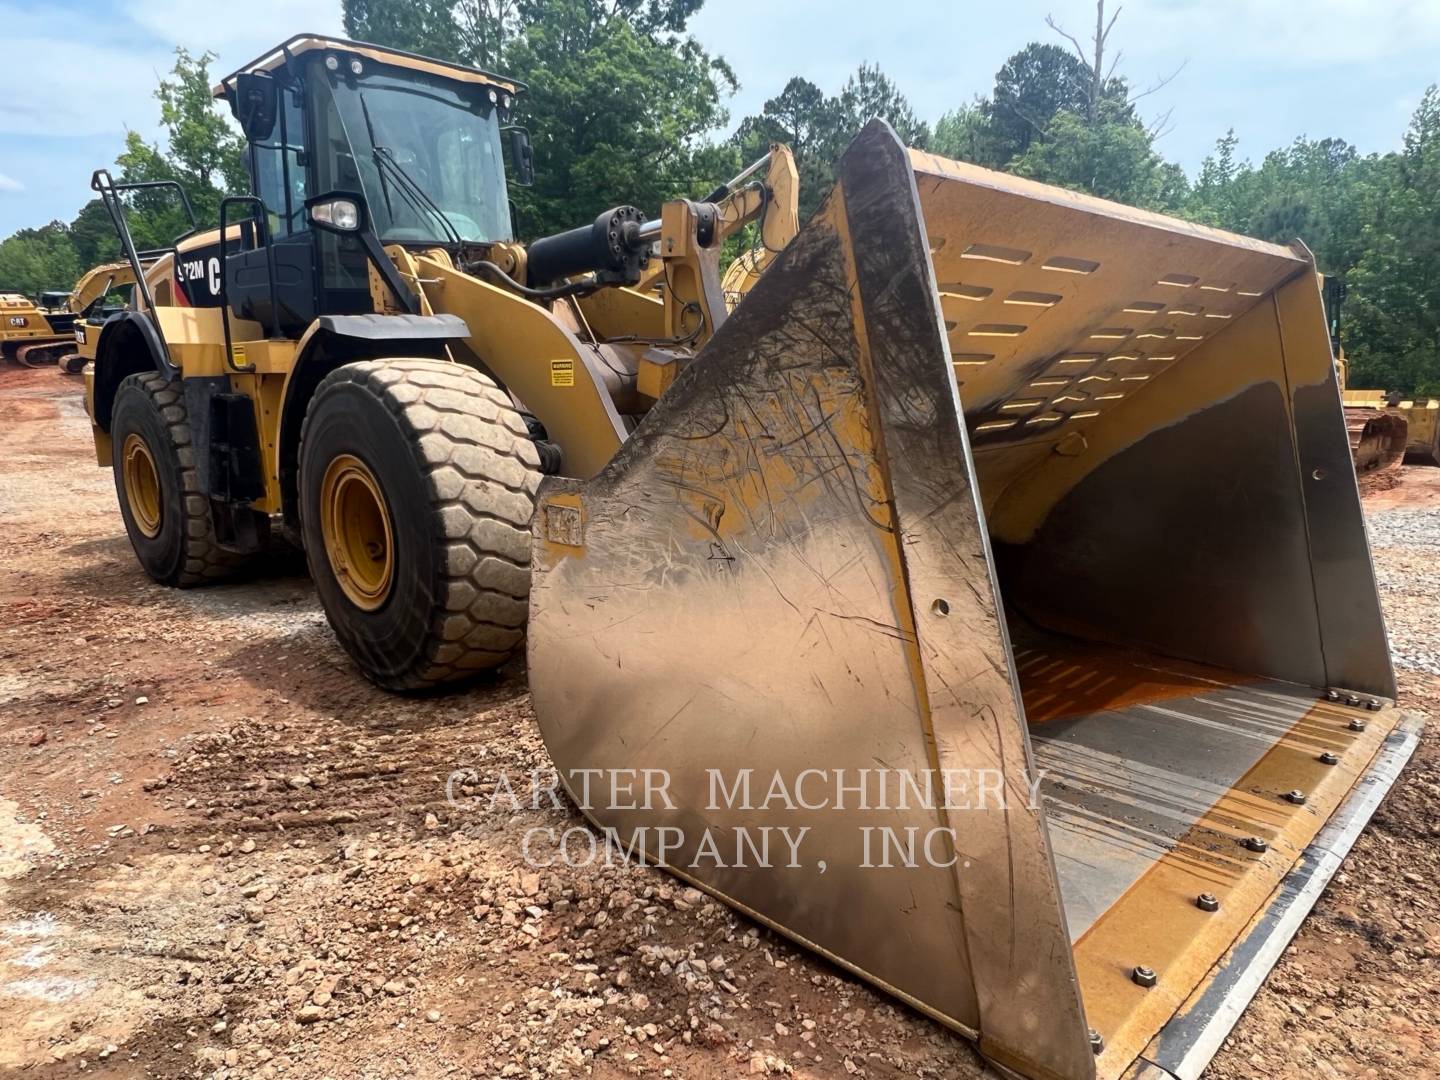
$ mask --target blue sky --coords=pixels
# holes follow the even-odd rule
[[[1425,85],[1440,80],[1440,0],[1126,0],[1111,42],[1123,51],[1120,71],[1142,87],[1184,65],[1176,79],[1142,103],[1148,115],[1171,111],[1171,127],[1159,149],[1193,173],[1218,136],[1234,126],[1244,155],[1255,158],[1299,135],[1344,137],[1366,152],[1396,149]],[[0,65],[0,235],[57,218],[69,220],[88,197],[92,169],[113,163],[128,127],[153,138],[159,121],[152,94],[176,44],[218,52],[217,74],[232,69],[294,31],[339,32],[339,0],[250,0],[234,5],[188,0],[0,0],[0,25],[5,28],[5,62]],[[1058,40],[1043,22],[1047,12],[1081,38],[1094,17],[1091,0],[891,0],[776,0],[761,7],[711,0],[690,25],[692,33],[733,65],[743,87],[729,103],[733,119],[754,112],[795,73],[833,93],[862,61],[877,62],[895,81],[927,121],[989,89],[994,73],[1007,56],[1031,40]]]

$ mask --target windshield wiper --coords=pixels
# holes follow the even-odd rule
[[[358,95],[370,142],[372,147],[376,146],[375,130],[363,93]],[[389,190],[385,177],[384,170],[376,166],[382,194],[385,200],[387,212],[393,220],[394,212]]]
[[[415,208],[431,213],[438,222],[452,243],[459,245],[463,244],[464,240],[448,217],[401,166],[395,159],[393,153],[388,147],[376,145],[373,150],[374,158],[382,175],[388,167],[401,193],[407,196]]]

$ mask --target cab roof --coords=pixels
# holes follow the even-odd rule
[[[227,98],[232,81],[241,73],[270,72],[281,67],[290,59],[312,51],[329,50],[348,56],[359,56],[375,62],[422,72],[457,81],[489,86],[517,95],[527,90],[523,82],[482,70],[382,46],[313,33],[301,33],[290,38],[224,77],[212,92],[215,98]]]

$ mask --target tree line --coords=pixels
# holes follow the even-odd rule
[[[1243,158],[1233,130],[1221,137],[1193,180],[1156,148],[1170,118],[1145,116],[1145,98],[1167,80],[1141,89],[1116,72],[1110,38],[1116,20],[1099,0],[1094,34],[1085,42],[1052,22],[1053,40],[1030,42],[1001,65],[989,93],[948,111],[932,127],[919,118],[897,84],[875,65],[863,64],[842,83],[829,89],[792,77],[760,110],[732,125],[724,101],[738,86],[732,69],[686,30],[704,0],[343,0],[345,30],[353,38],[516,75],[528,83],[521,120],[531,131],[538,171],[534,186],[512,190],[518,231],[528,239],[584,223],[609,206],[628,202],[651,210],[675,196],[700,197],[778,140],[791,145],[801,171],[801,216],[812,213],[833,181],[833,166],[847,143],[870,117],[884,117],[910,146],[1272,241],[1306,240],[1323,272],[1346,282],[1347,298],[1341,330],[1354,385],[1440,395],[1440,91],[1426,89],[1398,151],[1364,156],[1343,139],[1302,137],[1254,162]],[[153,145],[132,131],[116,164],[124,180],[178,179],[190,191],[200,222],[215,222],[221,192],[245,190],[241,140],[209,98],[211,55],[182,51],[157,93],[164,139]],[[103,209],[92,201],[72,220],[19,231],[0,244],[0,284],[30,292],[63,286],[119,250]],[[184,227],[172,199],[148,195],[135,207],[134,228],[141,246],[163,246]]]

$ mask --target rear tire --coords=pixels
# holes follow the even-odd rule
[[[455,681],[504,664],[523,644],[530,579],[530,519],[541,474],[538,454],[508,396],[478,371],[452,362],[418,359],[391,359],[346,364],[325,377],[308,407],[301,436],[299,477],[301,530],[309,566],[328,619],[343,647],[372,681],[391,690],[415,690]]]
[[[112,460],[117,497],[130,541],[140,564],[155,582],[183,588],[218,580],[232,573],[246,557],[222,549],[216,541],[207,498],[200,492],[191,433],[180,380],[169,380],[156,371],[128,375],[118,389],[111,415]]]

